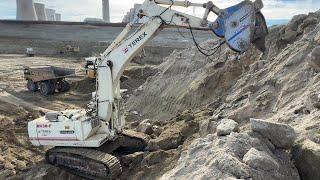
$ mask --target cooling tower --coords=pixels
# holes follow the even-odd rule
[[[55,15],[55,21],[61,21],[61,14],[57,13]]]
[[[53,9],[47,9],[46,7],[45,11],[46,11],[47,20],[50,21],[55,21],[55,10]]]
[[[110,13],[109,4],[109,0],[102,0],[102,4],[103,16],[103,20],[106,22],[110,22]]]
[[[37,17],[34,5],[33,0],[16,0],[17,6],[17,10],[16,19],[18,20],[35,21],[37,20]]]
[[[47,18],[45,10],[45,5],[40,3],[34,3],[34,5],[36,13],[38,20],[39,21],[47,21]]]

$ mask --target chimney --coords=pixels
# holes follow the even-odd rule
[[[103,19],[104,21],[109,23],[110,21],[110,13],[109,4],[109,0],[102,0],[102,5],[103,15]]]
[[[40,3],[34,3],[34,5],[36,13],[38,20],[39,21],[47,21],[47,18],[45,10],[45,5]]]
[[[47,20],[50,21],[55,21],[55,10],[53,9],[47,9],[46,7],[45,11],[46,11]]]
[[[57,13],[55,15],[55,20],[57,21],[61,21],[61,14]]]
[[[37,19],[37,17],[34,5],[33,0],[16,0],[17,5],[17,9],[16,18],[17,20],[32,21],[36,21]]]

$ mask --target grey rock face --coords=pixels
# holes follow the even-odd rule
[[[223,136],[228,135],[232,132],[236,131],[238,128],[238,123],[231,119],[225,119],[221,120],[218,124],[217,129],[217,135],[219,136]]]
[[[320,72],[320,46],[317,46],[317,48],[316,46],[310,54],[310,58],[309,63],[310,67],[312,67],[316,72]]]
[[[267,121],[258,119],[252,119],[250,120],[252,131],[257,132],[263,136],[269,139],[276,147],[286,149],[290,149],[293,145],[296,138],[296,134],[293,128],[288,125],[284,124]]]
[[[166,180],[169,179],[182,179],[186,180],[203,179],[247,179],[270,180],[300,180],[297,169],[293,165],[289,157],[285,152],[279,153],[273,153],[266,144],[254,135],[254,133],[250,134],[246,133],[232,133],[228,136],[217,136],[213,134],[209,134],[204,138],[197,139],[189,146],[187,150],[182,153],[178,162],[175,168],[163,175],[160,179]]]
[[[261,169],[267,171],[274,171],[279,169],[279,165],[278,164],[271,156],[266,153],[262,151],[258,151],[257,149],[253,148],[251,148],[245,155],[243,159],[244,162],[249,166],[256,169]]]
[[[299,144],[295,145],[292,152],[294,161],[297,168],[298,168],[301,178],[305,180],[311,180],[320,179],[320,145],[313,142],[309,140],[305,140],[305,141]]]

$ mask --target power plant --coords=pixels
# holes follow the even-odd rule
[[[61,21],[61,14],[57,13],[55,15],[55,21]]]
[[[109,23],[110,21],[110,11],[109,4],[109,0],[102,0],[102,4],[103,18],[104,21]]]
[[[61,14],[55,12],[57,11],[53,9],[49,9],[45,7],[45,4],[39,3],[34,3],[34,1],[32,0],[16,0],[17,9],[16,16],[16,20],[29,21],[61,21]]]
[[[57,12],[53,9],[45,9],[47,17],[47,20],[50,21],[55,21],[55,12]]]
[[[36,14],[39,22],[40,21],[47,21],[47,16],[45,10],[45,5],[40,3],[34,3]]]
[[[17,5],[17,9],[16,18],[18,20],[32,21],[36,21],[37,19],[37,17],[35,7],[33,1],[34,0],[16,0]]]

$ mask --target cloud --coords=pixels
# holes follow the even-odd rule
[[[62,14],[62,19],[66,21],[82,21],[84,18],[89,17],[102,18],[102,0],[34,0],[34,2],[38,2],[46,4],[46,7],[56,9],[57,12]],[[263,11],[267,19],[290,19],[293,15],[305,13],[318,10],[320,7],[320,0],[264,0],[265,7]],[[111,14],[111,22],[120,22],[124,14],[136,3],[141,3],[145,0],[110,0]],[[16,0],[0,0],[0,19],[15,19],[16,9]],[[223,8],[234,5],[242,0],[215,0],[214,2],[218,7]],[[196,13],[197,16],[203,16],[203,11],[201,8],[197,8]],[[179,10],[192,14],[192,8],[189,8],[186,10],[179,8]],[[205,0],[191,0],[192,2],[201,3],[207,2]]]

